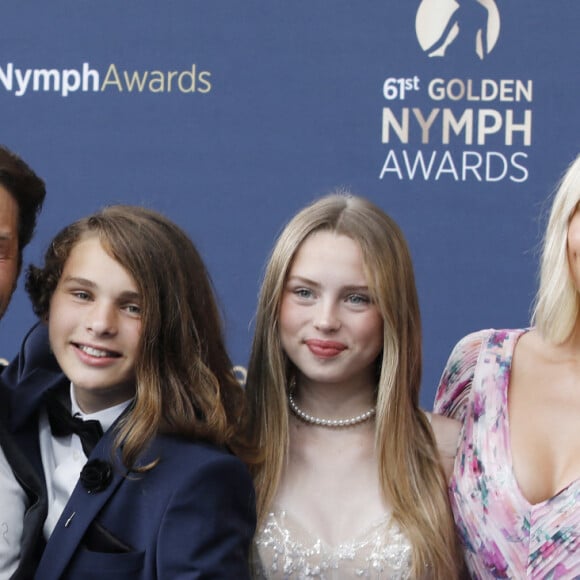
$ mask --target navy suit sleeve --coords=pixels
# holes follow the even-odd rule
[[[157,574],[159,578],[186,579],[245,579],[250,577],[248,559],[256,522],[254,489],[249,473],[240,461],[233,456],[223,455],[205,464],[178,489],[168,504],[159,532],[158,555],[157,560],[159,568]]]

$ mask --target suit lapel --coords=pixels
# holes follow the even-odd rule
[[[127,471],[122,464],[119,453],[117,452],[113,468],[113,477],[107,488],[102,491],[89,494],[79,480],[46,546],[35,577],[44,580],[57,579],[62,576],[79,546],[89,526],[125,478]],[[65,387],[71,383],[61,372],[46,368],[36,368],[21,374],[19,384],[11,391],[11,426],[15,436],[43,479],[44,475],[40,454],[38,428],[38,411],[42,406],[43,398],[48,391]],[[116,432],[113,426],[107,430],[91,454],[89,460],[98,459],[111,462],[111,451]]]
[[[10,394],[11,400],[10,429],[15,439],[43,481],[44,473],[40,454],[38,420],[38,413],[42,405],[42,400],[48,390],[66,387],[68,381],[62,373],[56,373],[39,369],[26,376],[18,386]]]
[[[70,383],[64,374],[47,371],[43,369],[38,369],[26,375],[12,392],[11,399],[11,424],[12,430],[16,431],[30,424],[34,416],[38,411],[42,405],[42,401],[45,393],[61,386],[65,386]],[[34,426],[37,430],[38,425],[35,422]]]
[[[37,572],[37,577],[48,580],[52,578],[60,578],[66,569],[88,528],[99,512],[114,493],[127,475],[127,471],[121,463],[120,454],[117,453],[112,480],[105,490],[93,493],[88,493],[79,480],[47,544]],[[115,435],[115,430],[110,428],[94,449],[88,461],[98,459],[111,462],[111,448]]]

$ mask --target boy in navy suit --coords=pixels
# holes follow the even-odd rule
[[[255,525],[255,500],[251,478],[244,464],[229,451],[242,448],[236,431],[243,408],[243,391],[236,381],[223,341],[220,319],[206,268],[191,241],[175,224],[153,211],[127,206],[112,206],[63,229],[51,243],[42,268],[29,268],[26,286],[36,313],[46,324],[50,346],[61,369],[50,367],[44,325],[33,330],[6,375],[14,388],[14,431],[44,478],[50,504],[43,532],[48,542],[36,576],[43,580],[62,578],[249,578],[248,554]]]

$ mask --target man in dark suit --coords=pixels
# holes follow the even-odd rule
[[[0,578],[26,579],[32,577],[39,555],[39,550],[42,543],[42,526],[46,512],[46,501],[40,479],[7,432],[9,396],[3,385],[0,385],[0,536]],[[23,249],[31,240],[46,193],[44,183],[24,161],[5,147],[0,146],[0,317],[4,314],[12,296],[22,264]]]

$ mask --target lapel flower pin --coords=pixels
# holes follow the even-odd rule
[[[97,493],[106,489],[112,481],[113,475],[112,465],[108,462],[100,459],[94,459],[87,462],[83,468],[80,475],[80,482],[89,494]]]

